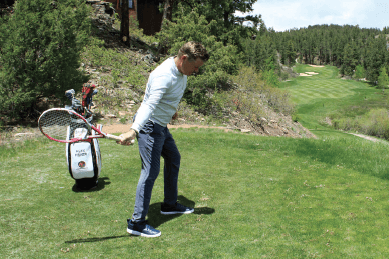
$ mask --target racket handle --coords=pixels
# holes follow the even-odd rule
[[[122,138],[118,136],[110,134],[105,134],[105,137],[111,139],[117,140],[118,141],[122,141]]]

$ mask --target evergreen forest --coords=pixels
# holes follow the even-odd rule
[[[381,30],[377,28],[359,28],[359,26],[343,25],[344,26],[330,24],[332,25],[314,25],[307,28],[293,29],[282,32],[270,32],[272,38],[281,57],[281,63],[288,65],[292,65],[296,62],[307,64],[330,65],[337,66],[340,70],[341,74],[352,77],[360,78],[364,78],[375,83],[378,79],[380,70],[384,67],[388,69],[389,31],[389,27],[386,27]],[[356,73],[358,69],[362,69],[362,73]]]

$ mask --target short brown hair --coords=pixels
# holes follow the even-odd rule
[[[202,44],[198,42],[191,41],[186,43],[185,43],[180,49],[178,52],[178,56],[179,58],[184,55],[187,55],[189,59],[189,61],[194,61],[198,58],[205,62],[206,61],[209,59],[209,55],[205,48]]]

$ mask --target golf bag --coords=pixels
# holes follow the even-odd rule
[[[99,177],[101,170],[101,154],[98,139],[93,139],[88,141],[81,141],[73,143],[66,143],[66,155],[67,163],[70,175],[75,180],[77,189],[88,190],[97,186]],[[84,106],[84,95],[82,105],[80,101],[74,98],[74,89],[70,90],[66,91],[65,95],[71,100],[72,104],[71,106],[65,106],[65,108],[74,110],[85,117],[88,122],[92,122],[93,116],[88,109],[90,107],[91,97],[89,95],[88,106]],[[76,124],[73,128],[69,128],[67,135],[67,139],[71,139],[75,137],[83,137],[87,135],[94,135],[95,133],[93,129],[92,132],[88,132],[88,130],[84,125],[80,124],[79,128]],[[101,129],[101,124],[96,126]]]

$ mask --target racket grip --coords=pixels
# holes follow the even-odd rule
[[[110,134],[105,134],[105,137],[111,139],[117,140],[118,141],[122,141],[122,138],[118,136]]]

